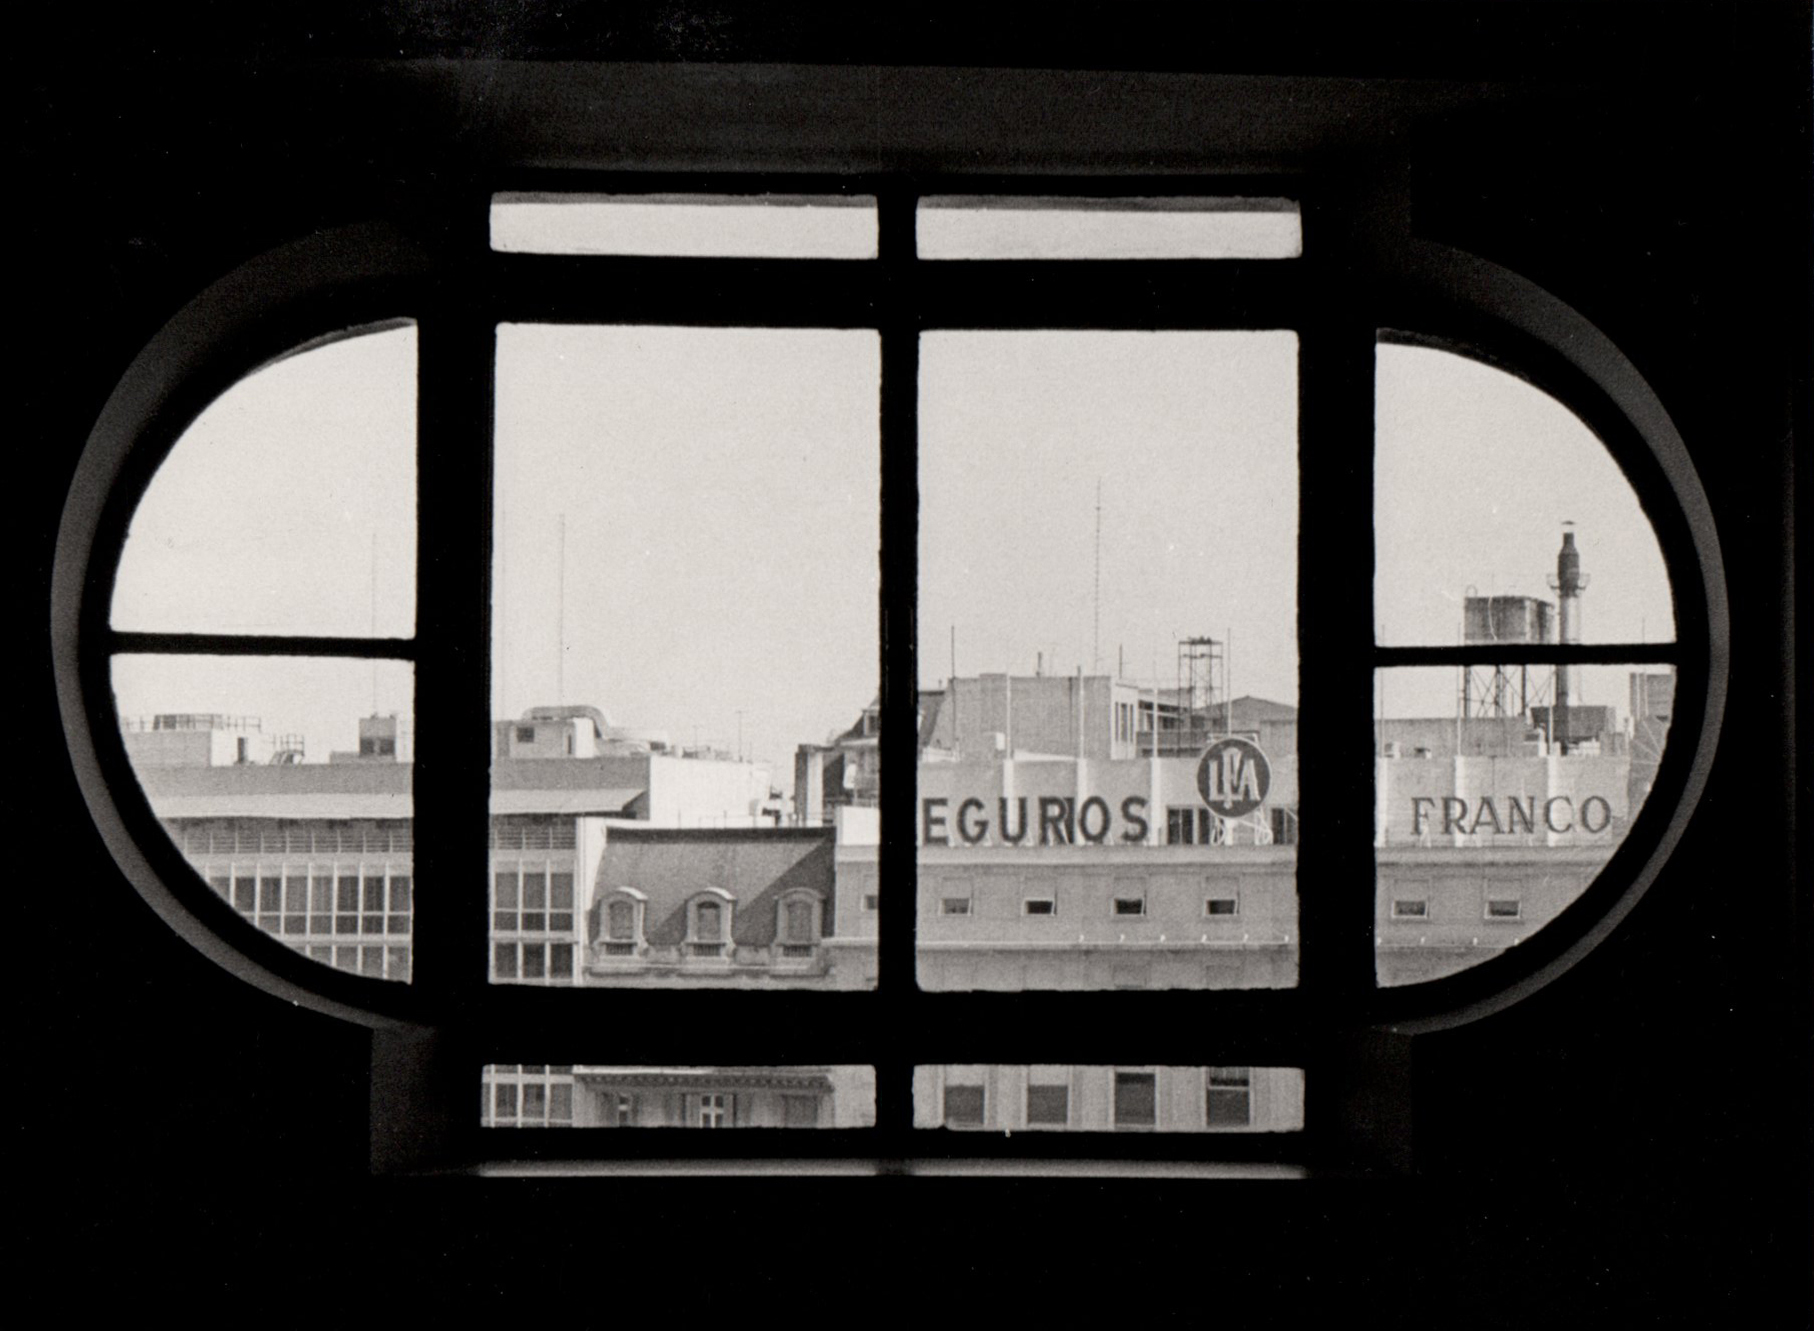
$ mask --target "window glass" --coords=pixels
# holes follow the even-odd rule
[[[925,259],[1152,259],[1293,258],[1302,253],[1302,233],[1297,205],[1291,200],[1259,198],[1063,198],[1020,196],[931,196],[920,201],[917,217],[917,253]]]
[[[643,195],[501,194],[494,196],[491,212],[492,249],[503,251],[558,254],[861,259],[875,257],[877,238],[875,199],[869,196],[836,196],[647,194]]]
[[[918,769],[919,981],[927,989],[1105,988],[1133,981],[1127,945],[1153,948],[1138,983],[1151,988],[1272,987],[1296,984],[1297,342],[1293,332],[934,332],[921,337],[919,646],[921,741]],[[1244,935],[1237,953],[1205,931],[1203,897],[1217,882],[1245,886]],[[1054,899],[1056,914],[1076,923],[1056,933],[1021,907],[1027,892]],[[960,871],[972,885],[971,919],[955,918],[944,882]],[[1190,811],[1189,835],[1169,835],[1172,806]]]
[[[568,978],[556,957],[572,953],[575,982],[611,986],[684,986],[867,987],[871,971],[854,951],[804,957],[782,951],[801,927],[772,904],[781,892],[805,887],[829,903],[839,861],[874,846],[879,769],[873,713],[877,690],[879,499],[879,340],[873,331],[503,325],[498,328],[493,643],[492,872],[517,874],[521,903],[494,898],[493,928],[542,934],[550,945],[549,978]],[[622,911],[606,911],[605,897],[623,887],[641,895],[643,947],[627,947]],[[535,979],[526,951],[519,969],[493,979]],[[829,211],[873,224],[873,213],[839,205]],[[717,905],[695,901],[706,886],[729,897]]]
[[[928,1065],[914,1070],[914,1126],[920,1128],[989,1129],[1009,1133],[1030,1129],[1104,1133],[1119,1130],[1188,1133],[1212,1131],[1289,1132],[1304,1128],[1304,1071],[1287,1067],[1172,1067],[1125,1069],[1096,1065]]]
[[[867,1128],[875,1125],[875,1071],[868,1065],[750,1067],[563,1065],[487,1065],[482,1071],[482,1126],[557,1126],[585,1128]]]
[[[1375,499],[1377,641],[1395,645],[1446,645],[1498,642],[1664,643],[1674,639],[1673,602],[1659,544],[1633,489],[1602,443],[1567,407],[1526,381],[1470,358],[1439,349],[1386,343],[1377,348]]]
[[[413,852],[411,778],[413,670],[408,664],[295,657],[205,657],[170,654],[122,654],[112,660],[113,691],[129,761],[154,813],[194,869],[247,920],[304,955],[362,975],[407,981],[411,914],[386,908],[387,895],[407,904]],[[330,956],[309,944],[328,934],[359,934],[372,948],[343,947]],[[379,758],[361,753],[360,740],[375,733],[395,740],[394,751]]]
[[[1376,970],[1381,985],[1412,983],[1453,973],[1498,954],[1548,923],[1589,885],[1617,848],[1646,799],[1659,766],[1672,715],[1675,674],[1667,665],[1401,668],[1376,671]],[[1565,711],[1552,702],[1565,687],[1571,700]],[[1506,699],[1482,709],[1481,697]]]
[[[333,340],[274,362],[235,383],[191,424],[159,468],[135,511],[118,567],[111,610],[112,627],[126,631],[408,637],[414,629],[416,400],[416,334],[413,326]]]

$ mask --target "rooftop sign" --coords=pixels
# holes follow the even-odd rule
[[[1198,761],[1196,784],[1204,803],[1221,818],[1241,819],[1260,807],[1269,791],[1271,782],[1270,762],[1256,744],[1244,739],[1230,737],[1213,742]]]

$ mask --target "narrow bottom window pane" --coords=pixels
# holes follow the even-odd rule
[[[866,1128],[875,1126],[875,1072],[867,1065],[741,1067],[666,1067],[491,1065],[483,1068],[482,1125],[671,1128]]]
[[[1089,1065],[931,1065],[914,1069],[914,1127],[1014,1133],[1028,1131],[1203,1133],[1219,1131],[1284,1132],[1304,1128],[1304,1072],[1297,1068],[1168,1066],[1131,1068]]]

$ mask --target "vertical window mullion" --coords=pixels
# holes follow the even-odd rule
[[[910,188],[894,187],[878,194],[878,258],[883,270],[883,308],[880,312],[881,362],[881,693],[879,759],[881,774],[878,892],[884,901],[878,915],[878,994],[882,1019],[877,1023],[876,1096],[879,1151],[897,1158],[906,1154],[912,1126],[912,1077],[915,1054],[908,1043],[916,997],[916,935],[913,820],[916,785],[917,681],[914,653],[917,607],[918,329],[913,306],[916,195]]]
[[[480,271],[488,250],[489,194],[467,194],[445,200],[445,215],[455,219],[445,238],[441,278],[418,317],[416,725],[413,788],[414,943],[412,981],[426,1008],[449,1015],[453,1024],[436,1030],[374,1031],[372,1096],[373,1164],[378,1170],[443,1167],[477,1155],[480,1129],[477,1119],[462,1111],[483,1061],[468,1024],[487,999],[489,967],[489,600],[496,334]]]
[[[1324,1034],[1306,1050],[1305,1129],[1311,1160],[1351,1162],[1362,1121],[1396,1106],[1377,1054],[1369,1040],[1331,1036],[1369,1007],[1375,990],[1374,922],[1375,898],[1372,705],[1373,647],[1375,355],[1377,327],[1367,302],[1366,201],[1339,187],[1305,205],[1306,280],[1314,295],[1300,330],[1300,547],[1298,604],[1300,653],[1300,814],[1303,831],[1298,843],[1300,989],[1311,1026]]]

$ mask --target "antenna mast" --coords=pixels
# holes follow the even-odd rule
[[[1101,529],[1102,525],[1101,480],[1099,476],[1096,491],[1094,558],[1094,608],[1092,674],[1100,672],[1100,603],[1101,581]]]
[[[556,673],[556,700],[558,704],[565,704],[564,677],[564,663],[565,645],[564,634],[566,545],[565,530],[565,515],[563,511],[559,518],[558,540],[559,544],[557,586],[557,650]]]

